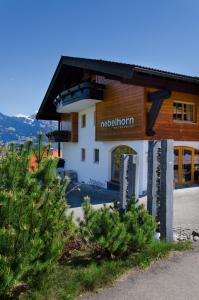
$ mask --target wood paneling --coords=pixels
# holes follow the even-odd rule
[[[101,102],[96,104],[96,141],[105,141],[128,140],[138,140],[143,139],[144,135],[145,126],[144,103],[144,89],[143,87],[124,84],[118,81],[105,79],[97,77],[97,82],[101,83],[106,85],[104,95],[104,100]],[[129,117],[134,117],[136,123],[131,127],[100,127],[101,122],[108,120],[112,120],[116,118],[127,118]]]
[[[78,142],[78,114],[77,112],[73,112],[72,114],[71,112],[71,121],[72,125],[71,138],[71,142]]]
[[[72,112],[74,113],[66,114],[62,114],[61,117],[61,121],[65,121],[69,122],[69,127],[70,128],[66,129],[71,131],[71,138],[70,142],[78,142],[78,113],[76,112]]]
[[[102,76],[96,76],[92,75],[92,80],[96,80],[97,83],[101,83],[105,85],[104,100],[96,104],[96,141],[115,141],[132,140],[165,139],[169,139],[189,141],[199,141],[199,95],[185,93],[173,91],[170,99],[165,100],[155,123],[154,130],[157,133],[153,136],[147,136],[146,132],[147,118],[147,114],[152,103],[148,100],[148,93],[157,90],[149,87],[147,88],[135,85],[120,82],[120,81],[108,79]],[[195,104],[196,112],[196,123],[173,121],[173,101],[180,101]],[[128,118],[133,116],[136,122],[132,127],[101,127],[101,122],[118,118]],[[70,118],[72,131],[71,138],[71,142],[78,142],[78,113],[72,113],[70,114],[64,114],[63,118]]]
[[[167,139],[195,141],[199,140],[199,96],[191,94],[185,93],[176,92],[172,92],[171,98],[164,101],[163,105],[159,114],[154,127],[155,135],[149,138],[145,133],[145,139]],[[196,122],[193,123],[189,122],[173,121],[173,101],[180,101],[190,103],[194,103],[196,111]],[[148,100],[148,93],[155,90],[148,88],[145,91],[145,127],[147,120],[147,112],[149,109],[151,104]],[[146,133],[146,126],[145,131]]]

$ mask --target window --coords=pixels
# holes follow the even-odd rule
[[[195,149],[191,147],[185,146],[178,146],[174,148],[174,175],[175,183],[178,184],[187,184],[197,182],[199,181],[199,149]]]
[[[85,161],[86,156],[86,152],[85,148],[81,148],[81,161]]]
[[[96,111],[94,111],[93,116],[94,127],[96,124]]]
[[[173,107],[173,120],[177,121],[190,122],[195,122],[195,106],[194,104],[178,102],[174,102]]]
[[[84,128],[86,127],[86,116],[84,113],[81,117],[81,127]]]
[[[99,163],[99,149],[94,149],[94,163]]]

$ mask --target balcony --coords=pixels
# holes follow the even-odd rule
[[[103,95],[104,85],[96,83],[97,82],[84,82],[64,91],[58,95],[54,102],[56,106],[58,114],[59,113],[65,113],[78,112],[84,109],[88,108],[94,104],[102,101],[103,99]]]
[[[55,142],[70,142],[71,140],[71,133],[70,131],[62,130],[61,131],[57,130],[55,131],[54,131],[46,133],[47,138],[48,136],[49,141],[54,143]]]

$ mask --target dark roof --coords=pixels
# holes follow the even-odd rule
[[[184,75],[147,67],[144,67],[139,65],[116,62],[97,59],[91,59],[75,57],[62,56],[57,67],[37,115],[37,119],[51,119],[58,120],[60,115],[56,113],[56,109],[53,103],[54,100],[60,92],[74,84],[78,84],[82,77],[84,71],[90,71],[96,74],[103,75],[109,78],[117,79],[123,82],[131,84],[161,88],[196,94],[199,94],[199,77]]]

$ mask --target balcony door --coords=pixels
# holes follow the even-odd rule
[[[174,148],[174,175],[175,183],[178,184],[190,184],[199,182],[199,150],[189,147],[179,146]]]

